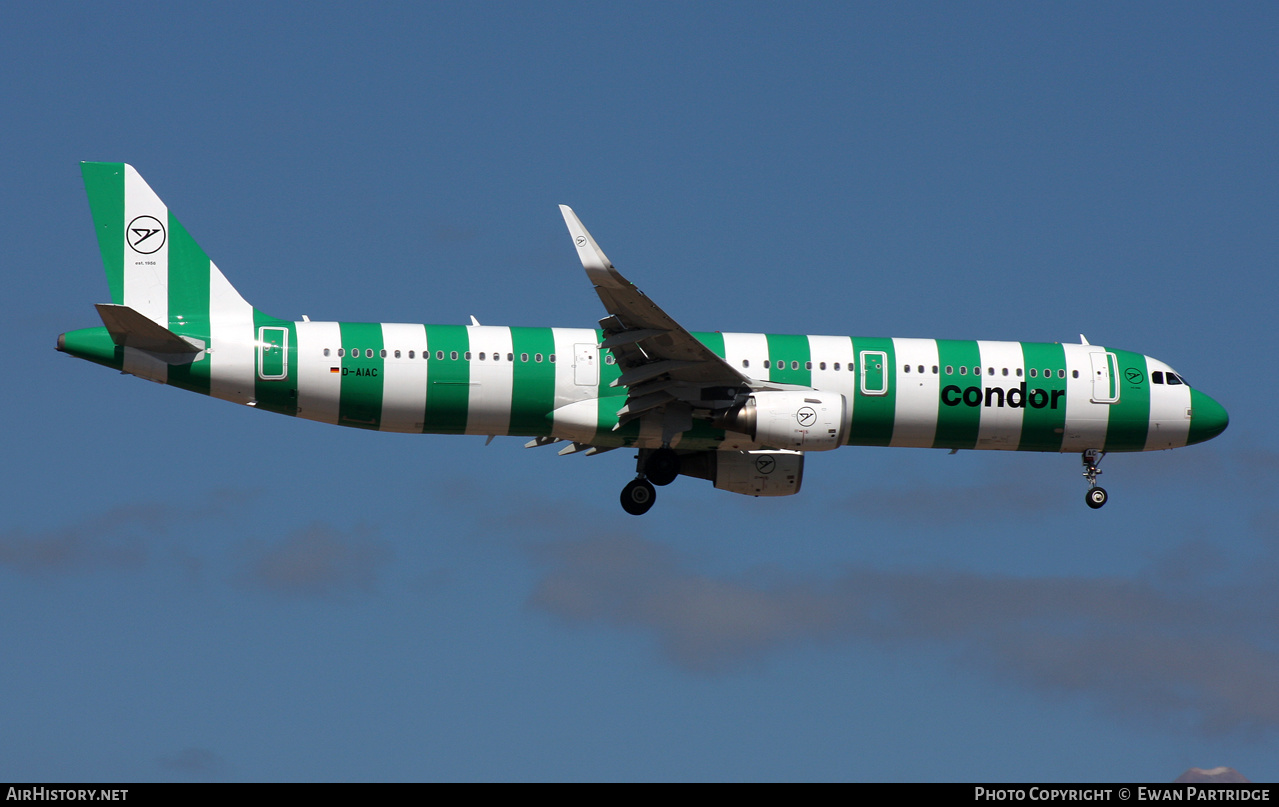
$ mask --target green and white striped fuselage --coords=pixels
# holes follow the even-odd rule
[[[186,330],[182,321],[169,321],[173,331],[208,346],[185,366],[131,367],[131,349],[114,345],[104,327],[66,333],[62,349],[78,356],[179,387],[267,410],[332,424],[393,432],[554,437],[597,446],[660,447],[661,427],[655,418],[633,420],[615,429],[626,389],[609,385],[621,375],[608,350],[599,350],[602,332],[590,329],[288,321],[269,319],[246,304],[239,317],[227,313],[205,333]],[[1194,415],[1220,406],[1186,384],[1152,383],[1175,378],[1167,364],[1148,356],[1094,345],[694,332],[694,336],[743,374],[765,381],[841,394],[846,399],[841,445],[1076,452],[1094,448],[1109,452],[1174,449],[1215,435],[1211,421]],[[776,447],[755,443],[746,435],[711,426],[708,409],[671,443],[681,450],[751,450]]]

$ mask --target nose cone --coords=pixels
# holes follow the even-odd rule
[[[1192,389],[1192,403],[1191,424],[1187,442],[1189,444],[1202,442],[1213,438],[1220,434],[1228,427],[1229,417],[1224,407],[1212,398],[1196,389]]]

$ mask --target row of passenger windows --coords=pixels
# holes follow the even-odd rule
[[[1182,384],[1182,380],[1172,372],[1164,373],[1156,371],[1152,373],[1152,383],[1163,384],[1165,374],[1169,384]],[[478,352],[478,361],[502,362],[502,353]],[[763,360],[763,369],[785,369],[787,363],[783,360]],[[360,357],[360,348],[338,348],[336,354],[340,359],[349,353],[352,358]],[[377,354],[382,358],[392,357],[399,359],[403,357],[402,351],[381,349]],[[923,375],[926,371],[924,365],[914,366],[907,364],[902,366],[904,373],[916,372]],[[1027,372],[1031,378],[1040,377],[1041,371],[1037,368],[1032,368]],[[535,363],[542,363],[544,356],[540,353],[534,353],[531,357]],[[958,366],[958,375],[969,375],[969,366]],[[1050,378],[1055,374],[1052,369],[1044,368],[1041,377]],[[518,360],[525,363],[530,360],[530,353],[521,353]],[[954,375],[955,367],[948,364],[944,369],[946,375]],[[455,361],[459,359],[459,351],[451,351],[448,355],[449,359]],[[373,358],[375,350],[363,349],[364,358]],[[615,363],[614,356],[610,353],[605,355],[605,362],[611,365]],[[982,369],[979,365],[971,368],[972,375],[982,375]],[[1067,373],[1063,368],[1055,371],[1057,378],[1064,379]],[[442,351],[435,351],[435,360],[444,360],[446,353]],[[515,362],[515,354],[507,352],[504,357],[507,362]],[[473,353],[467,350],[462,356],[467,361],[473,360]],[[790,361],[790,370],[799,370],[799,361]],[[936,376],[941,371],[938,365],[933,365],[930,372]],[[841,362],[834,362],[831,368],[835,371],[841,371]],[[415,350],[408,350],[407,357],[414,360],[417,356]],[[743,359],[741,363],[743,368],[749,369],[751,360]],[[813,362],[807,360],[804,364],[806,370],[813,370]],[[996,367],[987,367],[987,375],[996,375]],[[327,358],[332,356],[331,348],[325,348],[322,353]],[[421,359],[430,359],[430,351],[422,351]],[[827,362],[818,362],[818,369],[827,370]],[[1015,368],[1015,375],[1020,378],[1023,374],[1023,368]],[[1009,368],[1001,368],[1001,375],[1010,376]],[[847,371],[855,371],[855,365],[851,362],[847,364]],[[545,357],[553,364],[556,360],[556,354]],[[1079,378],[1079,373],[1076,369],[1072,374],[1073,378]]]
[[[1041,371],[1037,368],[1030,368],[1026,373],[1032,378],[1053,378],[1055,371],[1047,367]],[[1062,379],[1066,377],[1066,369],[1056,369],[1055,374],[1057,378]],[[959,366],[958,375],[968,375],[970,370],[967,366]],[[974,375],[981,375],[983,369],[979,366],[973,366],[970,371]],[[996,368],[989,366],[986,370],[988,376],[996,376]],[[1010,368],[1000,368],[1000,376],[1010,376]],[[945,369],[945,375],[954,375],[954,367],[947,365]],[[1015,377],[1023,377],[1023,368],[1014,368]],[[912,373],[912,365],[903,365],[904,373]],[[925,365],[918,365],[916,369],[919,374],[925,373]],[[939,374],[939,367],[935,365],[931,368],[932,374]],[[1079,372],[1075,370],[1071,372],[1073,378],[1079,378]]]
[[[1052,369],[1046,368],[1041,371],[1037,368],[1032,368],[1027,372],[1031,378],[1043,377],[1050,378],[1055,374]],[[764,360],[762,369],[778,369],[783,371],[786,367],[786,362],[782,360],[774,361]],[[903,366],[903,373],[915,373],[926,374],[925,364],[914,366],[907,364]],[[960,365],[957,373],[961,375],[969,375],[970,367]],[[983,372],[981,366],[973,366],[971,370],[971,374],[980,376]],[[1055,371],[1057,378],[1065,379],[1066,375],[1065,369],[1059,369]],[[955,366],[946,366],[944,370],[946,375],[954,375]],[[940,374],[942,368],[933,364],[930,372],[935,375]],[[790,361],[790,370],[798,370],[800,365],[799,361]],[[742,359],[741,366],[747,370],[750,366],[750,360]],[[834,371],[841,371],[841,362],[836,362],[831,366]],[[813,362],[807,360],[804,364],[806,370],[813,370]],[[818,362],[818,368],[823,371],[827,369],[827,362]],[[1015,376],[1023,377],[1023,368],[1015,368]],[[988,375],[996,375],[996,368],[990,367],[986,369]],[[1001,374],[1006,377],[1011,373],[1008,368],[1001,368]],[[851,362],[847,364],[847,371],[855,371],[855,365]],[[1079,378],[1079,372],[1076,370],[1071,372],[1073,378]]]
[[[350,355],[353,359],[361,356],[361,348],[338,348],[335,354],[340,358]],[[502,354],[498,352],[478,352],[478,361],[502,361]],[[533,354],[521,353],[518,361],[527,362],[531,359],[536,363],[543,363],[544,355],[540,353]],[[382,358],[392,357],[398,359],[403,358],[403,352],[399,350],[388,351],[382,348],[377,354]],[[459,351],[451,351],[447,354],[449,359],[455,361],[459,359]],[[373,358],[375,351],[371,349],[363,349],[364,358]],[[446,355],[444,351],[435,351],[435,360],[444,360]],[[515,353],[505,353],[506,362],[515,362]],[[467,361],[473,360],[473,352],[467,351],[461,356]],[[409,350],[406,358],[413,359],[417,358],[417,351]],[[324,357],[330,357],[334,354],[330,348],[324,348],[323,353]],[[430,359],[431,355],[429,351],[421,351],[421,359]],[[556,353],[545,357],[551,363],[556,363]],[[612,356],[607,356],[608,363],[612,363]]]

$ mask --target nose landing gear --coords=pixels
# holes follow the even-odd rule
[[[1089,489],[1086,493],[1086,504],[1093,509],[1098,509],[1105,505],[1108,500],[1108,494],[1104,488],[1098,486],[1096,477],[1103,472],[1097,467],[1106,453],[1097,449],[1088,449],[1082,453],[1082,462],[1085,468],[1083,475],[1089,483]]]

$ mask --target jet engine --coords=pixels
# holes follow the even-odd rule
[[[804,456],[801,452],[762,450],[758,451],[702,451],[682,455],[680,474],[712,481],[715,488],[749,496],[783,496],[798,493],[802,482]]]
[[[801,451],[818,451],[835,449],[846,442],[849,423],[847,402],[843,394],[808,390],[804,391],[765,391],[752,393],[745,402],[725,412],[713,421],[715,426],[747,435],[756,443],[773,448]]]

